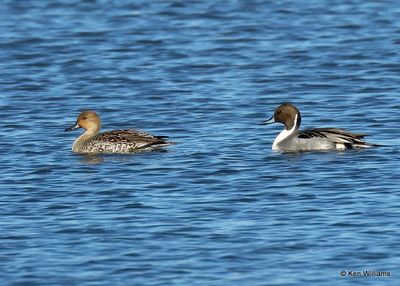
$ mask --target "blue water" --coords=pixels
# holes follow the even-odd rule
[[[397,1],[146,1],[13,1],[0,3],[0,190],[0,285],[399,285],[400,245],[399,155],[400,81],[400,7]],[[276,107],[284,101],[294,102],[303,113],[302,127],[338,127],[370,134],[368,141],[385,146],[361,151],[289,154],[276,153],[271,150],[273,140],[282,127],[278,125],[260,126],[259,122],[269,118]],[[88,108],[96,110],[102,117],[103,129],[139,128],[157,135],[167,135],[177,143],[166,151],[128,155],[81,156],[71,153],[71,145],[81,131],[63,133],[74,122],[79,112]],[[351,271],[386,271],[391,277],[351,277]]]

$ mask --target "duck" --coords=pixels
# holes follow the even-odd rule
[[[275,109],[273,116],[269,119],[260,123],[262,125],[276,123],[280,123],[284,125],[284,128],[275,139],[272,145],[272,151],[290,152],[313,151],[345,150],[348,149],[361,149],[373,147],[379,145],[366,142],[362,139],[368,134],[351,132],[337,128],[311,128],[303,130],[299,130],[301,122],[301,114],[298,108],[294,105],[290,103],[283,103]]]
[[[72,146],[72,151],[75,153],[88,154],[88,153],[95,154],[105,153],[112,154],[125,154],[144,151],[153,151],[175,143],[167,141],[168,136],[155,136],[140,130],[131,129],[119,130],[114,130],[100,133],[101,123],[100,117],[94,110],[85,110],[79,114],[75,124],[70,127],[65,129],[65,131],[71,131],[82,128],[86,131],[78,137],[74,142]]]

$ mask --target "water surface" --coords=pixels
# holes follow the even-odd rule
[[[399,147],[400,11],[397,1],[370,2],[360,1],[281,1],[275,4],[264,1],[31,1],[4,1],[0,6],[0,138],[1,194],[0,277],[3,285],[397,285],[399,280]],[[271,151],[272,142],[282,126],[258,126],[259,122],[270,117],[277,106],[286,100],[294,103],[303,111],[302,127],[338,127],[370,134],[368,141],[386,146],[361,151],[282,154]],[[139,128],[157,135],[167,135],[178,144],[165,151],[124,156],[118,155],[81,156],[71,153],[71,145],[80,132],[63,133],[81,111],[88,108],[96,110],[102,117],[103,129]],[[391,277],[349,277],[350,271],[390,271]]]

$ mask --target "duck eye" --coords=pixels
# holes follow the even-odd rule
[[[83,120],[86,120],[87,118],[88,117],[83,117]]]
[[[283,111],[279,110],[278,109],[277,114],[281,114],[282,112]]]

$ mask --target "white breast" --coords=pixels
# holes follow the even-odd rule
[[[285,130],[281,131],[274,141],[272,146],[272,150],[277,151],[279,151],[283,149],[279,147],[279,145],[290,137],[296,130],[297,120],[298,116],[296,113],[295,120],[293,127],[289,130],[283,129]]]

